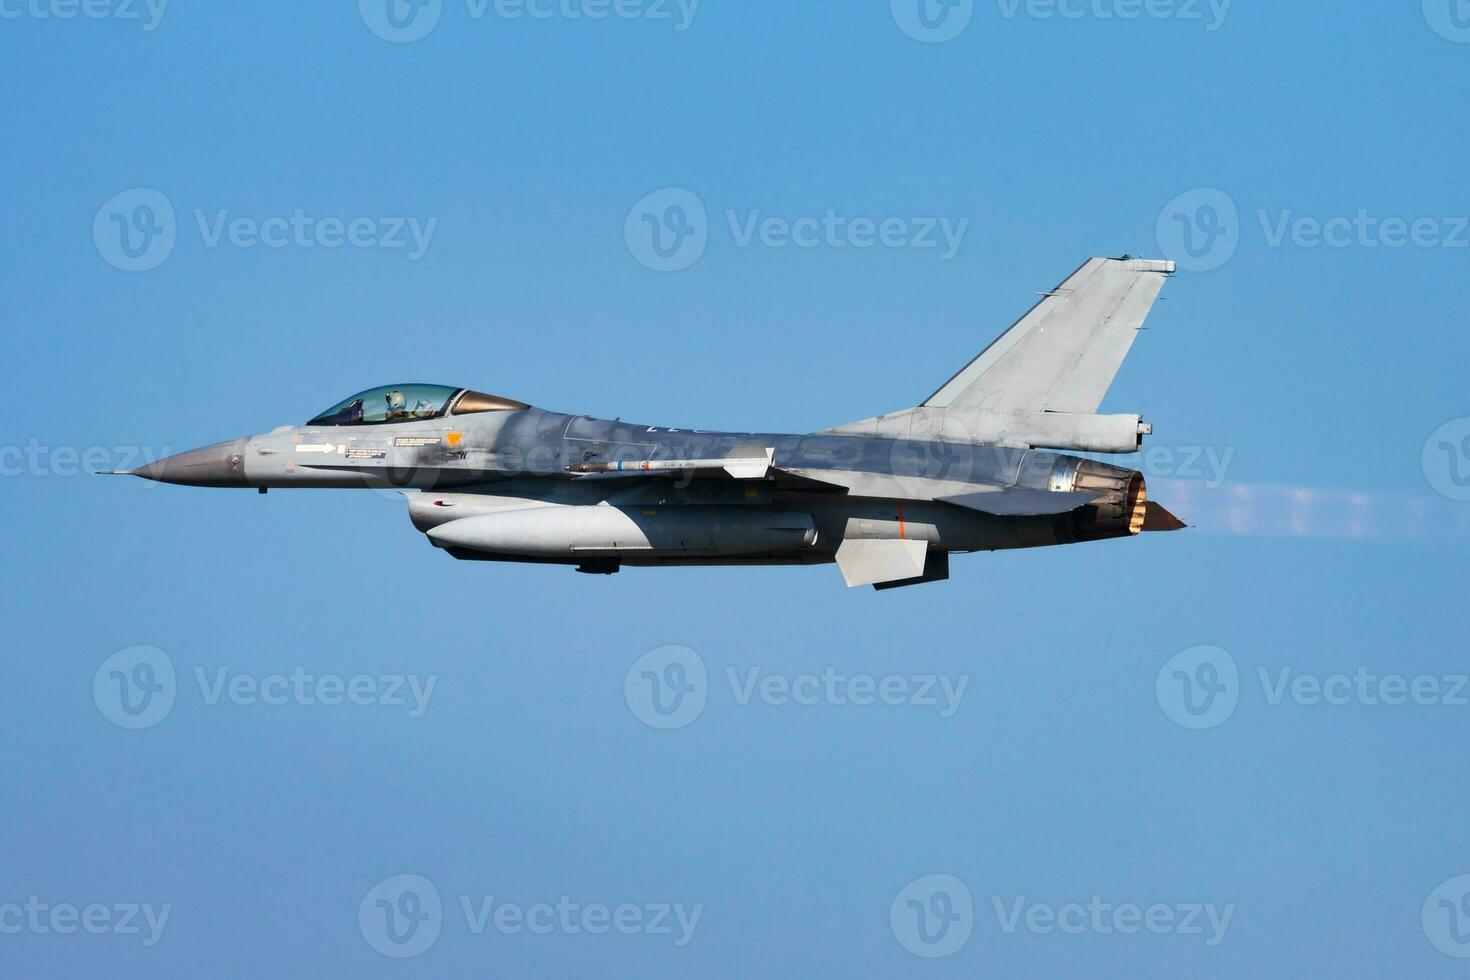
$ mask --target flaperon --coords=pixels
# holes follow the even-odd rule
[[[414,525],[455,558],[568,564],[587,572],[614,572],[623,566],[837,563],[848,586],[893,587],[947,579],[950,553],[1065,544],[1181,528],[1183,524],[1148,498],[1142,473],[1055,451],[1132,454],[1151,430],[1138,415],[1095,415],[1174,263],[1126,258],[1089,260],[919,406],[805,435],[684,430],[557,413],[470,389],[430,384],[401,384],[369,389],[340,402],[307,423],[166,457],[131,472],[146,479],[196,486],[417,489],[406,497]]]

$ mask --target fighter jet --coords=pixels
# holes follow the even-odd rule
[[[951,554],[1058,545],[1179,529],[1185,525],[1147,496],[1144,476],[1137,471],[1062,452],[1135,453],[1152,430],[1139,414],[1095,414],[1175,263],[1126,257],[1090,259],[919,405],[807,434],[731,433],[651,426],[556,412],[468,388],[421,383],[388,385],[353,394],[305,423],[169,456],[130,472],[145,479],[192,486],[257,488],[394,488],[404,491],[412,524],[455,559],[562,564],[587,573],[613,573],[626,566],[837,564],[846,585],[886,589],[948,579]]]

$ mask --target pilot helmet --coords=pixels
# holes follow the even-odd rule
[[[406,397],[403,392],[395,389],[385,393],[385,400],[389,414],[402,412],[406,406]]]

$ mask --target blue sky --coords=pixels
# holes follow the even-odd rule
[[[11,83],[0,106],[8,235],[0,245],[0,343],[11,391],[0,493],[11,548],[2,575],[13,679],[0,694],[0,973],[117,976],[897,975],[1459,975],[1470,948],[1463,626],[1470,457],[1467,133],[1460,105],[1470,63],[1470,11],[1444,0],[1400,4],[936,1],[471,2],[218,5],[3,0],[0,37]],[[368,492],[230,493],[88,477],[84,473],[304,420],[359,388],[405,380],[470,385],[557,410],[713,429],[804,431],[916,404],[1087,256],[1162,253],[1182,263],[1103,407],[1152,420],[1150,486],[1196,530],[1072,548],[957,558],[949,583],[880,594],[844,589],[833,567],[573,574],[565,569],[453,563],[412,530],[400,498]],[[702,705],[674,729],[650,726],[638,679],[673,664],[703,669]],[[150,718],[118,711],[118,676],[169,688]]]

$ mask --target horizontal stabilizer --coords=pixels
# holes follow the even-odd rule
[[[1187,528],[1187,524],[1178,518],[1161,505],[1151,500],[1146,503],[1145,515],[1142,532],[1160,532],[1175,531]]]
[[[1099,494],[1092,492],[1058,492],[1034,489],[1014,489],[1005,491],[973,493],[939,498],[942,502],[998,516],[1042,516],[1068,513],[1094,501]]]
[[[847,586],[851,587],[920,578],[924,575],[928,545],[925,541],[904,539],[847,539],[838,547],[835,558]]]

